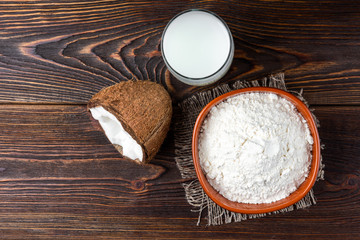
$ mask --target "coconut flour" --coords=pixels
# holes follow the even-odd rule
[[[208,180],[213,187],[226,198],[233,201],[247,203],[270,203],[285,198],[298,188],[308,175],[311,158],[311,148],[313,140],[305,120],[298,112],[295,106],[287,100],[273,93],[243,93],[230,98],[214,106],[208,114],[202,126],[199,138],[199,157],[201,166],[206,174]]]

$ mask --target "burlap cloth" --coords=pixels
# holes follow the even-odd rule
[[[231,212],[219,206],[210,199],[204,192],[197,178],[193,163],[191,146],[193,127],[198,115],[205,105],[215,98],[227,92],[237,89],[256,86],[272,87],[281,89],[289,92],[286,87],[283,72],[275,75],[271,75],[260,80],[254,81],[238,81],[232,84],[223,84],[212,89],[198,93],[186,99],[180,103],[175,122],[175,146],[176,162],[181,174],[182,178],[188,180],[183,186],[185,190],[187,202],[195,208],[191,211],[195,211],[199,213],[197,225],[199,225],[202,219],[203,212],[207,209],[207,225],[218,225],[226,223],[237,222],[249,219],[261,217],[282,212],[287,212],[308,207],[317,203],[312,189],[304,198],[295,204],[281,210],[265,214],[244,214]],[[324,166],[321,158],[319,173],[316,180],[324,180]],[[290,92],[302,100],[308,107],[308,104],[302,96],[302,92]],[[319,127],[319,122],[313,113],[313,117]]]

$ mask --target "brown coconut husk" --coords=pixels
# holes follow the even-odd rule
[[[148,162],[155,156],[164,140],[169,129],[172,115],[172,104],[171,99],[167,91],[159,84],[148,80],[144,81],[125,81],[105,88],[100,91],[91,98],[88,104],[88,109],[101,106],[116,117],[122,124],[124,128],[137,142],[142,148],[144,153],[143,162]],[[121,146],[115,146],[118,151],[122,154],[122,150]]]

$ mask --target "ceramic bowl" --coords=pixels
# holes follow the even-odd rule
[[[197,176],[204,191],[215,203],[224,208],[234,212],[250,214],[258,214],[271,212],[285,208],[299,201],[310,191],[314,184],[319,171],[320,157],[320,142],[317,127],[311,113],[305,104],[295,96],[287,92],[278,89],[265,87],[251,87],[232,91],[222,95],[207,104],[200,113],[195,124],[192,142],[192,151],[194,164]],[[232,97],[238,94],[254,92],[273,93],[286,99],[295,105],[297,109],[307,122],[310,131],[314,141],[312,148],[312,160],[308,176],[303,183],[299,186],[297,190],[292,193],[287,197],[271,203],[253,204],[234,202],[229,200],[224,197],[213,188],[208,181],[200,165],[198,154],[198,139],[201,127],[202,124],[208,113],[212,107],[230,97]]]

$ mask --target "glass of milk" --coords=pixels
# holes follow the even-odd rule
[[[212,12],[206,10],[196,9],[190,9],[182,12],[175,16],[167,25],[163,32],[161,42],[161,50],[164,61],[168,69],[174,77],[187,84],[199,86],[213,83],[223,77],[229,69],[233,59],[234,53],[234,45],[232,35],[227,25],[219,16]]]

